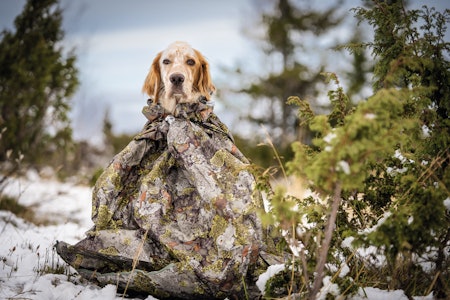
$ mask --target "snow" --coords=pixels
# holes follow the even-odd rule
[[[407,167],[399,168],[401,169],[394,167],[395,168],[390,167],[389,166],[386,170],[388,174],[393,175],[391,176],[395,176],[397,174],[402,174],[408,171],[408,168]]]
[[[386,172],[387,170],[387,173],[393,176],[397,175],[395,174],[400,174],[404,173],[408,171],[408,167],[404,165],[409,164],[414,164],[414,160],[409,159],[409,160],[405,158],[398,148],[395,152],[393,157],[397,158],[403,165],[403,167],[402,168],[392,167],[387,167]]]
[[[91,209],[91,188],[70,183],[61,183],[54,180],[47,180],[40,178],[34,173],[29,173],[26,178],[15,179],[11,180],[4,190],[4,194],[17,197],[20,204],[27,206],[32,206],[38,219],[50,219],[52,224],[37,226],[22,219],[7,211],[0,211],[0,299],[81,299],[89,300],[102,299],[122,299],[122,294],[116,294],[116,286],[109,285],[102,288],[82,281],[73,269],[60,259],[53,247],[57,240],[61,240],[73,244],[84,238],[84,233],[93,225],[90,219]],[[52,270],[63,270],[63,274],[51,274],[45,270],[50,268]],[[150,296],[146,300],[157,299]]]
[[[352,300],[363,300],[367,299],[372,300],[409,300],[402,290],[387,291],[381,290],[377,288],[367,287],[369,288],[360,289],[358,295],[352,298]],[[416,300],[430,300],[434,299],[431,293],[430,295],[421,297],[412,297]]]
[[[404,164],[408,163],[413,164],[414,162],[414,160],[408,159],[405,158],[399,149],[397,149],[396,151],[395,149],[394,157],[398,159]]]
[[[331,278],[330,276],[325,276],[322,281],[323,285],[321,289],[316,298],[318,300],[326,300],[327,296],[327,294],[329,294],[335,297],[335,298],[339,296],[340,292],[338,285],[334,283],[332,283]]]
[[[256,283],[257,286],[261,292],[264,292],[266,283],[269,279],[285,269],[285,265],[283,264],[276,264],[268,267],[268,269],[264,273],[260,275]]]
[[[450,211],[450,198],[448,197],[443,201],[445,208],[446,206],[446,210]]]
[[[350,269],[348,265],[344,262],[341,266],[339,274],[339,277],[343,277],[347,275],[350,271]]]
[[[364,116],[364,118],[368,120],[372,120],[376,119],[376,114],[370,113],[366,113]]]
[[[91,212],[91,198],[92,188],[69,182],[62,183],[55,180],[45,179],[30,171],[25,178],[10,179],[8,186],[4,189],[3,194],[17,197],[20,204],[33,207],[35,214],[38,219],[51,221],[38,226],[28,222],[7,211],[0,211],[0,299],[74,299],[81,300],[112,299],[117,300],[123,298],[114,285],[99,287],[80,278],[75,271],[60,259],[53,247],[58,240],[73,244],[84,238],[84,234],[93,225],[90,218]],[[388,299],[407,300],[403,291],[386,291],[373,288],[364,288],[352,300],[371,299],[369,300]],[[264,292],[264,287],[268,279],[284,269],[285,264],[271,266],[259,278],[256,284],[260,290]],[[329,277],[324,277],[324,284],[320,294],[324,298],[328,292],[338,297],[339,291],[337,285],[332,282]],[[373,249],[358,249],[358,254],[369,256],[374,253]],[[341,277],[348,273],[348,267],[344,264],[341,271]],[[432,295],[424,297],[416,297],[415,299],[432,300]],[[156,300],[153,296],[148,296],[145,300]],[[352,240],[348,239],[344,244],[350,245]],[[449,197],[444,202],[448,208]],[[54,275],[56,269],[60,273]]]
[[[427,138],[430,137],[431,130],[428,126],[424,125],[422,125],[422,134],[423,138]]]
[[[346,161],[345,161],[342,160],[338,162],[338,170],[342,170],[346,175],[350,175],[350,171],[351,172],[349,163]]]
[[[323,139],[326,143],[330,144],[335,137],[336,139],[337,134],[336,136],[336,133],[332,132],[330,133],[328,133]]]

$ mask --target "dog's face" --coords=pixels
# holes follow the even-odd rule
[[[146,93],[152,98],[154,103],[160,103],[168,112],[173,113],[177,103],[196,102],[200,96],[204,96],[208,101],[215,88],[212,83],[209,68],[209,64],[200,52],[194,49],[188,44],[184,42],[175,42],[166,49],[158,54],[154,59],[148,75],[146,77],[142,91]]]

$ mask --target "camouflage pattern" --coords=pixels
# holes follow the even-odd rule
[[[93,191],[92,219],[95,225],[87,234],[86,238],[73,246],[60,242],[56,245],[58,253],[84,277],[102,284],[112,283],[129,292],[150,294],[160,299],[169,298],[193,299],[256,298],[259,294],[254,284],[256,277],[255,269],[260,262],[259,254],[263,247],[261,225],[255,210],[262,206],[260,194],[255,190],[255,179],[248,170],[248,161],[235,145],[228,129],[216,116],[208,102],[178,104],[174,114],[167,116],[161,106],[150,104],[142,110],[148,121],[144,128],[112,161],[99,178]]]

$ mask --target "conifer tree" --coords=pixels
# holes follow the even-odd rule
[[[330,8],[324,12],[303,7],[288,0],[277,0],[273,13],[264,13],[261,17],[261,25],[265,28],[264,48],[268,56],[280,56],[281,68],[268,74],[264,74],[248,87],[241,90],[250,95],[258,108],[266,107],[265,113],[261,116],[253,111],[249,113],[248,119],[254,122],[263,124],[267,126],[277,145],[284,147],[297,138],[299,133],[304,139],[308,138],[303,134],[298,132],[296,108],[285,103],[288,96],[295,95],[302,97],[309,96],[313,97],[317,95],[317,83],[322,81],[320,74],[323,69],[313,70],[310,65],[300,62],[298,58],[298,53],[306,50],[303,46],[308,42],[302,37],[312,33],[318,36],[337,26],[343,19],[337,15],[337,6]]]
[[[301,276],[301,280],[290,280],[290,292],[295,291],[292,282],[303,282],[296,290],[305,298],[315,299],[327,274],[341,288],[340,295],[355,293],[361,287],[366,287],[372,282],[378,287],[386,289],[402,289],[409,298],[430,293],[437,299],[449,299],[450,258],[448,252],[450,241],[450,168],[450,125],[448,113],[450,100],[449,42],[445,41],[445,35],[450,16],[450,10],[440,12],[425,6],[421,9],[409,10],[402,1],[374,1],[370,7],[355,9],[356,15],[374,28],[374,40],[358,46],[371,49],[375,62],[373,95],[366,100],[359,101],[357,107],[349,108],[349,99],[333,73],[328,73],[328,79],[339,86],[328,93],[333,108],[329,115],[315,115],[308,102],[292,96],[288,101],[298,104],[300,116],[316,134],[312,147],[298,142],[293,144],[295,157],[288,165],[289,172],[306,180],[314,194],[302,200],[284,195],[283,189],[276,190],[271,200],[272,210],[264,219],[280,228],[293,255],[292,273]],[[360,255],[357,247],[375,247],[385,260],[373,262],[373,257]],[[343,265],[350,267],[347,276],[338,276]]]
[[[74,92],[78,84],[77,71],[75,64],[76,56],[71,53],[66,54],[61,44],[64,34],[62,28],[62,13],[57,0],[28,0],[22,13],[15,18],[15,32],[4,30],[1,37],[0,49],[0,128],[5,129],[0,146],[0,162],[7,159],[6,153],[22,153],[24,160],[30,163],[38,163],[43,160],[43,153],[65,153],[72,142],[72,133],[68,113],[70,109],[69,98]]]
[[[382,203],[390,212],[389,218],[372,233],[367,235],[368,241],[382,248],[388,259],[389,266],[393,276],[391,288],[406,287],[407,294],[412,290],[411,285],[420,283],[413,275],[416,269],[423,271],[420,281],[429,283],[437,299],[450,297],[449,284],[450,259],[446,254],[450,240],[450,213],[443,203],[449,199],[450,171],[448,167],[450,160],[450,67],[448,59],[450,52],[450,43],[444,39],[447,27],[450,20],[450,9],[440,12],[425,6],[417,10],[408,10],[400,0],[387,2],[375,1],[371,9],[358,8],[357,15],[373,26],[375,34],[373,43],[368,44],[376,59],[374,88],[376,92],[390,91],[394,102],[399,103],[402,109],[399,113],[405,124],[409,120],[414,124],[409,130],[405,130],[395,145],[395,153],[383,161],[374,164],[375,173],[367,178],[365,184],[366,203]],[[430,270],[423,270],[419,260],[426,261],[434,266]]]

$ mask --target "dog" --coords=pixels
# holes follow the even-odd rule
[[[211,96],[216,89],[211,79],[210,69],[209,64],[205,58],[198,50],[194,49],[186,42],[178,41],[168,46],[166,49],[158,53],[154,59],[143,85],[142,92],[147,94],[154,104],[158,103],[169,113],[174,113],[177,103],[184,103],[197,102],[202,96],[208,102]]]

